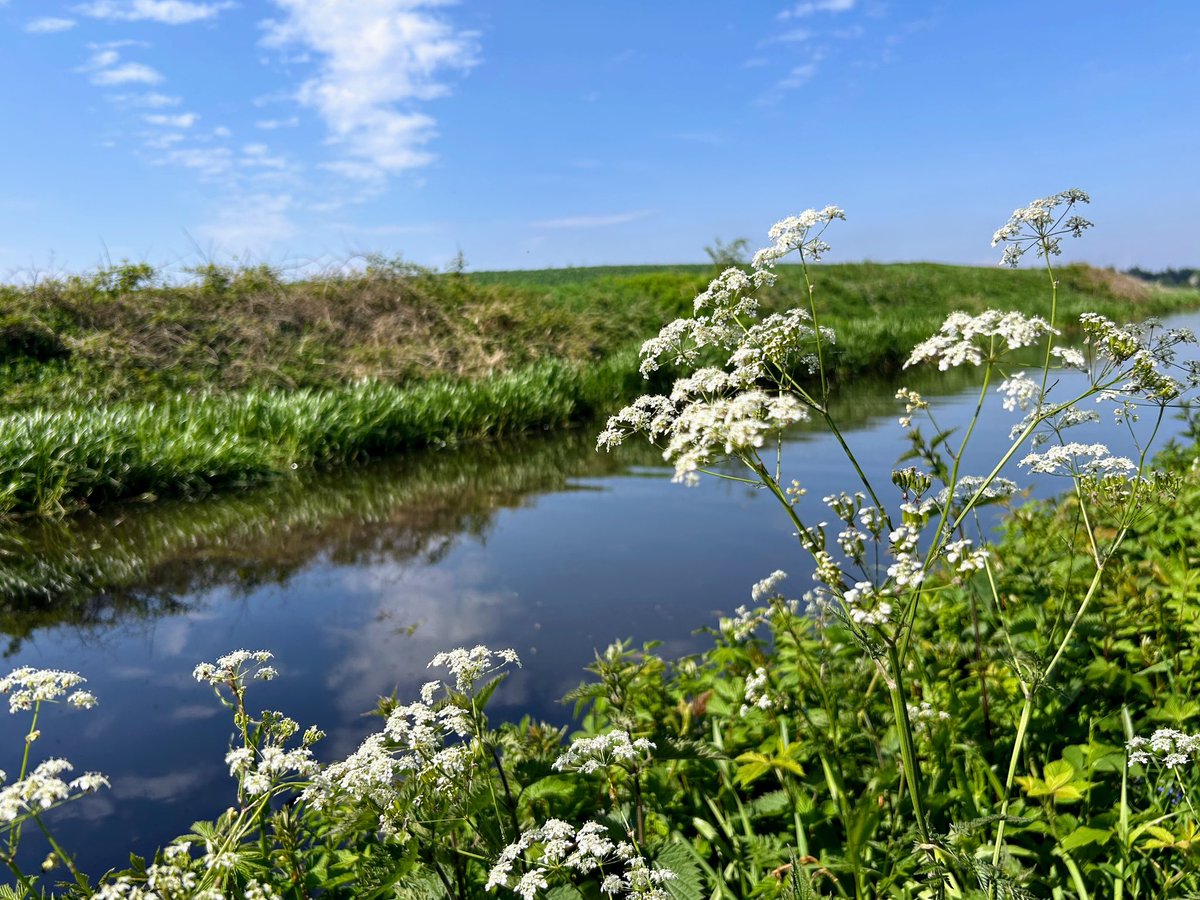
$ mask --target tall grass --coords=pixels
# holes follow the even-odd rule
[[[101,408],[78,405],[57,411],[37,409],[0,418],[0,512],[54,514],[109,500],[146,495],[187,494],[257,481],[299,467],[317,467],[381,456],[408,448],[444,444],[561,425],[573,419],[590,416],[635,387],[629,357],[622,354],[591,368],[552,361],[481,381],[440,380],[404,387],[371,381],[330,390],[251,390],[236,394],[179,395],[161,402],[123,403]]]

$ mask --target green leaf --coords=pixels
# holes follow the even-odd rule
[[[1104,845],[1113,834],[1112,829],[1099,829],[1086,826],[1080,826],[1058,842],[1062,850],[1071,851],[1081,847],[1093,844]]]
[[[1065,760],[1057,760],[1046,765],[1043,771],[1043,779],[1049,792],[1053,793],[1068,784],[1073,779],[1076,770],[1073,765]]]
[[[674,900],[703,900],[701,874],[688,847],[680,843],[669,844],[657,854],[655,861],[659,867],[670,870],[677,877],[664,883],[664,887]]]
[[[772,816],[783,814],[791,808],[787,793],[782,790],[776,790],[757,797],[749,804],[750,813],[754,817]]]

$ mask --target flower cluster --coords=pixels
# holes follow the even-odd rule
[[[774,282],[773,266],[785,255],[796,250],[806,259],[817,259],[829,248],[820,237],[834,219],[845,219],[842,210],[831,206],[782,220],[771,229],[772,245],[756,254],[750,273],[734,268],[726,269],[695,299],[693,316],[670,321],[642,345],[640,372],[647,377],[665,364],[687,368],[696,366],[705,354],[721,353],[725,366],[706,366],[678,377],[669,396],[643,396],[609,419],[596,444],[610,450],[632,434],[642,434],[654,444],[664,445],[664,458],[676,467],[675,481],[696,484],[697,472],[727,457],[753,458],[769,436],[809,417],[809,406],[781,387],[798,364],[814,371],[818,360],[813,348],[835,341],[832,330],[816,327],[808,313],[798,308],[759,319],[755,292]],[[775,390],[763,389],[763,381],[774,382]]]
[[[263,716],[268,726],[265,730],[269,736],[266,745],[258,748],[248,746],[232,749],[226,754],[225,762],[229,767],[230,775],[239,779],[247,796],[258,796],[266,793],[283,778],[292,773],[303,778],[311,777],[319,771],[319,765],[312,755],[311,746],[325,735],[313,726],[304,733],[300,747],[285,750],[284,743],[298,731],[297,722],[278,713],[268,713]]]
[[[192,900],[225,900],[227,891],[216,885],[202,886],[206,878],[215,874],[226,873],[235,868],[236,860],[232,853],[219,851],[210,843],[204,855],[198,858],[191,855],[191,841],[179,841],[164,848],[161,860],[147,867],[144,876],[138,877],[123,875],[111,882],[99,886],[90,900]],[[256,878],[250,878],[238,890],[238,896],[246,900],[282,900],[282,894],[271,885]]]
[[[943,487],[936,499],[937,506],[943,507],[952,500],[956,503],[968,500],[978,494],[980,500],[988,501],[1005,499],[1016,493],[1019,488],[1015,481],[998,476],[988,480],[979,476],[961,476],[954,485],[954,491]]]
[[[24,778],[0,789],[0,823],[11,825],[20,819],[66,802],[86,793],[91,793],[109,785],[107,778],[99,773],[90,772],[68,782],[60,776],[72,770],[72,765],[66,759],[52,758],[42,762]],[[0,781],[4,778],[4,773],[0,771]]]
[[[894,398],[905,403],[905,414],[898,419],[899,424],[904,428],[910,428],[912,424],[913,414],[919,410],[928,409],[929,405],[919,393],[903,386],[897,392]]]
[[[762,391],[746,391],[728,398],[694,402],[683,408],[673,425],[673,429],[663,455],[675,468],[675,481],[693,485],[698,481],[697,472],[724,457],[743,454],[762,447],[768,435],[777,433],[789,426],[808,419],[808,410],[795,398],[785,395],[772,395]]]
[[[243,682],[248,675],[259,680],[272,680],[278,673],[274,667],[265,665],[273,656],[271,652],[263,650],[253,651],[241,649],[218,658],[215,663],[202,662],[193,669],[193,677],[199,682],[211,684],[216,687]]]
[[[525,900],[533,900],[540,892],[548,889],[553,872],[588,874],[596,873],[602,876],[600,891],[613,897],[649,900],[669,900],[670,895],[660,886],[676,877],[670,870],[652,867],[628,842],[613,842],[604,826],[590,821],[577,829],[562,820],[553,819],[525,831],[502,851],[491,869],[485,888],[490,892],[502,887],[509,888]],[[513,866],[527,854],[534,857],[525,873],[514,879]],[[616,872],[606,872],[606,868],[618,868]]]
[[[1147,765],[1154,762],[1171,769],[1184,765],[1193,759],[1200,750],[1200,734],[1187,734],[1174,729],[1157,729],[1149,739],[1138,736],[1131,738],[1127,743],[1128,765]]]
[[[939,369],[943,371],[966,364],[981,365],[985,359],[994,360],[1003,352],[1029,346],[1048,334],[1058,334],[1042,317],[1028,317],[1018,312],[1002,312],[995,310],[986,310],[975,317],[960,311],[948,315],[938,334],[915,346],[905,364],[905,368],[927,361],[936,361]]]
[[[1112,456],[1106,445],[1099,443],[1086,445],[1076,441],[1051,447],[1042,453],[1031,453],[1019,462],[1019,466],[1028,467],[1031,473],[1074,476],[1085,475],[1096,477],[1131,474],[1137,471],[1137,467],[1129,458]]]
[[[1061,239],[1063,235],[1080,236],[1092,223],[1077,215],[1068,215],[1077,203],[1090,203],[1087,193],[1077,189],[1069,189],[1050,196],[1032,201],[1028,206],[1015,210],[1008,222],[993,234],[992,246],[1006,243],[1000,264],[1015,266],[1029,249],[1036,247],[1038,257],[1046,257],[1061,254]],[[1059,206],[1066,206],[1061,213],[1054,212]]]
[[[637,764],[648,761],[651,752],[657,745],[645,738],[632,739],[626,731],[614,730],[589,738],[576,739],[554,762],[553,768],[558,771],[572,770],[590,774],[607,767],[627,763]]]
[[[1018,372],[1005,379],[996,390],[1004,396],[1003,408],[1010,412],[1018,410],[1025,412],[1029,410],[1031,406],[1040,406],[1043,398],[1040,385],[1032,379],[1027,377],[1024,372]]]
[[[827,226],[836,219],[845,220],[845,212],[838,207],[830,205],[821,210],[809,209],[797,216],[788,217],[776,223],[768,232],[773,244],[759,251],[754,255],[752,265],[756,270],[773,266],[778,260],[797,250],[803,259],[818,261],[831,248],[821,238]]]
[[[392,708],[382,730],[366,737],[353,754],[315,774],[301,798],[317,809],[329,809],[346,801],[357,807],[367,804],[380,810],[379,825],[384,834],[405,837],[403,805],[396,802],[406,795],[418,806],[426,796],[436,796],[447,802],[456,796],[456,786],[462,784],[475,756],[470,738],[476,737],[470,713],[453,694],[439,701],[440,682],[431,682],[422,687],[420,701]],[[510,663],[519,665],[519,660],[512,650],[493,651],[482,646],[439,653],[428,665],[448,666],[460,691],[469,691],[477,679]]]
[[[76,673],[29,667],[20,667],[0,680],[0,693],[8,694],[10,711],[14,713],[31,710],[41,702],[54,702],[78,685],[86,682],[85,678]],[[84,690],[74,690],[67,696],[66,701],[75,708],[90,709],[98,702],[93,694]]]
[[[439,653],[431,660],[427,667],[446,667],[454,677],[456,689],[461,692],[469,692],[478,680],[489,674],[499,671],[509,664],[520,666],[520,661],[514,649],[493,651],[482,645],[477,645],[469,650],[462,648]]]

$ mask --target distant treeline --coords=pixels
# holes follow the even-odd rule
[[[1138,267],[1128,269],[1126,273],[1141,280],[1170,286],[1183,287],[1200,287],[1200,269],[1192,268],[1169,268],[1157,272],[1145,270]]]

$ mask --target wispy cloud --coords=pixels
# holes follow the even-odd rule
[[[137,83],[146,84],[155,84],[164,80],[161,73],[149,66],[140,63],[130,62],[103,69],[94,73],[91,77],[92,84],[103,86],[112,86]]]
[[[340,149],[344,158],[331,166],[352,177],[371,178],[428,164],[434,156],[424,148],[436,134],[434,118],[415,108],[416,104],[449,94],[448,75],[467,71],[479,62],[479,47],[476,33],[457,29],[436,10],[448,4],[444,0],[287,0],[273,0],[285,13],[283,18],[267,23],[264,44],[272,48],[303,47],[319,59],[317,74],[303,83],[295,95],[299,102],[317,110],[330,132],[330,142]]]
[[[223,205],[216,219],[196,228],[199,237],[212,242],[220,249],[235,253],[266,249],[294,236],[299,231],[291,215],[295,202],[289,194],[255,193]]]
[[[806,63],[793,67],[785,78],[778,82],[777,87],[782,90],[794,90],[804,86],[817,74],[822,58],[818,53]]]
[[[188,0],[95,0],[73,8],[76,13],[93,18],[111,21],[148,21],[172,25],[188,24],[213,19],[222,11],[235,7],[236,3],[225,0],[221,2],[192,2]]]
[[[255,122],[255,127],[264,130],[275,130],[296,127],[300,124],[299,118],[294,116],[283,119],[271,119],[259,120]]]
[[[644,209],[622,213],[602,215],[583,215],[538,221],[533,223],[533,227],[541,229],[579,229],[614,226],[625,224],[645,218],[654,214],[654,210]]]
[[[835,14],[852,10],[856,4],[856,0],[807,0],[807,2],[799,2],[780,12],[777,17],[781,21],[797,18],[804,18],[820,12],[826,12]]]
[[[157,125],[179,129],[186,129],[191,128],[199,118],[198,114],[190,112],[176,115],[156,114],[143,115],[143,119],[150,124]]]
[[[163,108],[177,106],[182,102],[182,98],[155,92],[148,92],[141,94],[116,94],[109,97],[110,101],[124,106],[150,108]]]
[[[45,17],[32,20],[26,24],[24,29],[27,33],[40,34],[46,34],[63,32],[74,28],[77,24],[74,19],[55,17]]]
[[[193,170],[204,176],[213,177],[227,175],[233,167],[232,151],[228,147],[214,146],[212,147],[191,147],[175,149],[154,161],[158,164],[170,164]]]
[[[764,47],[776,44],[795,44],[807,42],[813,37],[813,32],[805,28],[795,28],[774,35],[759,42],[759,47]]]

